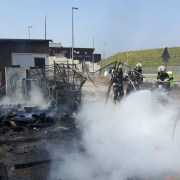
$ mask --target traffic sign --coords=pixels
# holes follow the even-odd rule
[[[167,49],[167,46],[164,50],[164,51],[161,57],[163,62],[168,62],[170,57],[169,53]]]

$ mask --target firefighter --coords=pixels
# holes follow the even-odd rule
[[[118,69],[112,71],[113,79],[113,87],[112,85],[114,93],[113,98],[113,102],[116,103],[116,101],[120,102],[120,101],[124,95],[123,85],[123,81],[126,81],[126,78],[123,77],[123,71],[121,67],[116,68]]]
[[[140,63],[136,64],[136,65],[134,69],[129,71],[128,76],[129,82],[127,87],[126,92],[127,95],[134,90],[134,88],[137,90],[139,90],[139,85],[143,82],[142,69],[143,71],[142,66],[142,65],[143,64]]]
[[[173,76],[171,71],[166,72],[166,68],[163,66],[159,66],[157,69],[157,80],[158,80],[155,86],[154,87],[160,90],[162,89],[163,90],[168,91],[171,89],[169,88],[173,86]],[[165,82],[162,82],[163,81]]]
[[[157,94],[157,98],[156,98],[158,101],[159,102],[163,105],[167,105],[169,100],[168,99],[170,88],[171,87],[173,86],[173,75],[171,71],[166,72],[166,68],[163,66],[159,66],[157,69],[157,80],[158,80],[155,86],[154,84],[153,87],[151,91],[163,92],[164,93],[159,93]]]

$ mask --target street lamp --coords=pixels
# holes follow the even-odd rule
[[[94,71],[94,39],[96,38],[93,38],[93,73]]]
[[[32,26],[28,26],[29,39],[30,39],[30,32],[29,28],[34,28]]]
[[[74,64],[73,56],[74,50],[73,52],[74,42],[73,29],[73,9],[79,10],[78,9],[77,7],[72,7],[72,64]],[[73,66],[72,65],[72,67],[73,67]]]
[[[104,46],[103,59],[103,68],[104,66],[105,54],[105,45],[106,43],[104,41]]]
[[[45,41],[46,39],[46,20],[47,16],[45,15],[44,14],[45,24]]]

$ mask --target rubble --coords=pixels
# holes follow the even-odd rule
[[[57,64],[55,62],[53,66],[47,66],[41,70],[36,68],[32,69],[18,68],[17,73],[15,68],[8,68],[9,72],[7,77],[11,80],[6,82],[8,82],[7,89],[4,87],[0,88],[0,98],[4,104],[0,104],[0,158],[4,164],[3,164],[7,171],[8,176],[12,179],[37,179],[46,179],[49,167],[53,160],[49,155],[46,149],[47,145],[57,146],[55,145],[62,141],[64,148],[64,140],[71,146],[72,142],[77,140],[80,136],[78,129],[80,127],[75,124],[76,111],[81,103],[81,89],[86,80],[81,74],[79,74],[75,65],[65,64]],[[44,102],[37,105],[29,103],[32,97],[38,97],[34,89],[34,87],[43,98]],[[21,101],[13,95],[18,91],[21,96]],[[11,104],[5,103],[12,100],[6,101],[6,97],[15,99]],[[36,168],[42,169],[43,173],[39,173]],[[18,73],[23,71],[23,76],[20,76]],[[3,177],[0,173],[0,180]],[[0,163],[0,172],[2,168]],[[55,159],[59,161],[61,159]]]
[[[21,109],[16,115],[7,115],[1,116],[0,121],[0,152],[1,150],[0,158],[7,166],[7,170],[8,176],[14,179],[31,179],[33,176],[33,179],[45,179],[48,175],[48,169],[44,172],[44,167],[47,168],[51,165],[52,161],[61,161],[61,159],[52,159],[46,149],[47,144],[52,144],[54,147],[62,141],[64,148],[64,141],[75,141],[80,135],[74,122],[74,115],[65,113],[60,113],[56,111],[53,116],[49,116],[50,113],[47,111],[43,113],[29,113],[32,115],[27,117],[25,116],[30,114],[25,112],[21,115],[22,111]],[[44,173],[38,173],[36,170],[40,168]],[[4,108],[2,113],[6,114],[5,110],[7,108]],[[14,109],[14,105],[11,105],[12,109]],[[23,172],[19,174],[18,171]],[[5,156],[2,155],[5,154]]]

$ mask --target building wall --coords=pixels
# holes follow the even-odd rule
[[[55,56],[50,56],[49,59],[49,65],[54,65],[54,62],[58,63],[62,63],[66,64],[69,63],[67,64],[72,64],[72,59],[67,59],[66,57],[62,58],[58,58]],[[74,60],[74,64],[79,64],[79,61],[78,60]]]
[[[50,51],[49,49],[50,56],[53,56],[55,52],[56,53],[63,53],[72,54],[72,48],[70,47],[49,47]],[[93,48],[74,48],[73,50],[77,52],[79,52],[79,54],[92,54],[93,52]]]
[[[2,78],[3,84],[5,84],[5,67],[10,67],[11,65],[11,53],[34,53],[45,54],[49,54],[49,41],[33,40],[34,41],[26,40],[0,40],[0,71],[4,72],[3,73]]]
[[[10,64],[15,65],[20,65],[20,67],[23,67],[28,68],[33,67],[35,66],[35,62],[34,58],[44,58],[45,60],[45,65],[49,65],[49,56],[46,54],[42,54],[26,53],[12,53],[12,61],[11,61],[12,63]]]
[[[92,61],[93,49],[94,48],[74,48],[75,53],[74,51],[73,57],[75,60],[84,61],[82,60],[88,61]],[[64,53],[66,58],[71,59],[72,57],[72,48],[70,47],[49,47],[49,52],[50,56],[55,56],[55,54],[62,53]],[[94,62],[99,62],[101,59],[101,54],[94,54]]]
[[[55,61],[57,63],[62,63],[67,64],[67,60],[69,64],[72,64],[72,59],[62,58],[57,58],[54,56],[50,56],[49,59],[49,65],[53,65]],[[86,65],[88,70],[91,72],[93,72],[93,63],[92,63],[88,61],[86,61]],[[76,64],[76,65],[80,72],[81,70],[82,72],[82,63],[78,60],[74,60],[74,64]],[[96,64],[98,63],[94,63],[94,71],[96,71],[100,69],[102,67],[99,65]],[[86,68],[83,69],[86,71]]]

